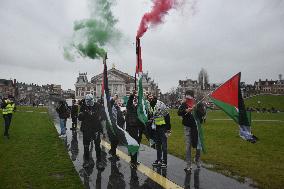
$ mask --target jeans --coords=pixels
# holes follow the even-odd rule
[[[185,139],[186,147],[186,157],[187,167],[190,167],[191,165],[191,128],[186,126],[184,126]],[[200,159],[200,149],[196,149],[195,161],[198,162]]]
[[[66,121],[68,120],[64,119],[60,119],[60,125],[61,133],[59,134],[64,135],[66,132]]]
[[[12,114],[5,114],[7,115],[3,115],[4,121],[4,128],[5,126],[4,131],[4,136],[9,136],[9,129],[11,122],[12,118]]]
[[[161,161],[161,158],[166,164],[167,162],[167,138],[165,134],[166,132],[166,130],[164,126],[157,126],[156,130],[154,132],[154,139],[156,144],[157,156],[157,160],[160,161]]]

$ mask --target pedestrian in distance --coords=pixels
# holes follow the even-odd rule
[[[66,135],[66,126],[67,118],[71,117],[70,116],[70,111],[68,107],[66,102],[62,100],[58,102],[60,103],[59,104],[57,108],[56,109],[56,113],[57,111],[60,121],[60,129],[61,129],[60,133],[60,137],[65,137]]]
[[[3,117],[4,119],[4,138],[5,136],[8,140],[10,138],[9,131],[13,115],[16,109],[15,104],[13,98],[13,96],[9,95],[8,98],[4,98],[1,105]]]
[[[71,111],[72,127],[71,126],[70,130],[76,131],[77,127],[78,111],[79,111],[78,108],[78,104],[77,106],[76,101],[74,98],[72,101]]]

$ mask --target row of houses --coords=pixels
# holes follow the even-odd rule
[[[16,80],[10,80],[0,79],[0,98],[7,97],[10,95],[14,97],[16,102],[19,104],[24,105],[36,105],[40,104],[44,105],[48,103],[50,97],[65,98],[65,99],[70,98],[74,98],[75,96],[75,91],[70,89],[66,90],[62,90],[61,85],[51,84],[44,85],[30,84],[25,83],[21,82],[17,82]]]

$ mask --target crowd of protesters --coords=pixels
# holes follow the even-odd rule
[[[137,114],[138,100],[136,92],[135,90],[130,96],[126,104],[126,112],[121,112],[121,103],[117,94],[110,98],[110,103],[112,122],[122,129],[127,131],[132,138],[140,145],[143,133],[150,142],[150,145],[156,149],[156,159],[152,164],[153,167],[167,168],[168,139],[171,134],[171,120],[168,107],[155,96],[149,93],[145,95],[145,101],[147,109],[148,121],[146,124],[140,121]],[[66,137],[66,121],[71,115],[72,123],[71,131],[76,133],[77,127],[77,120],[81,121],[81,125],[80,129],[83,134],[84,158],[84,167],[90,166],[90,155],[89,153],[90,143],[92,146],[94,141],[97,162],[96,164],[98,169],[104,169],[101,159],[101,138],[107,135],[111,146],[109,153],[112,159],[116,161],[121,160],[117,154],[117,147],[121,140],[116,136],[111,136],[112,134],[106,129],[107,115],[104,108],[103,100],[95,101],[93,95],[89,94],[84,97],[85,98],[77,103],[75,99],[72,102],[72,106],[68,107],[67,103],[63,101],[60,101],[56,110],[60,120],[60,137]],[[186,159],[187,165],[184,170],[187,172],[191,172],[191,148],[197,148],[197,127],[192,115],[192,111],[195,105],[194,95],[193,91],[186,91],[184,100],[178,110],[178,115],[182,117],[184,128],[186,148]],[[138,153],[133,154],[129,154],[131,159],[130,164],[132,168],[137,168],[140,163],[138,160]],[[200,168],[200,149],[196,149],[195,162],[198,168]],[[192,100],[191,104],[185,103],[188,99]]]

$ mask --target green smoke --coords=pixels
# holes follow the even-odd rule
[[[115,25],[118,21],[114,16],[111,11],[111,9],[114,3],[114,0],[89,0],[88,4],[90,13],[90,18],[74,22],[74,28],[73,26],[74,31],[73,36],[71,40],[68,45],[63,48],[64,52],[64,57],[70,61],[74,61],[74,57],[73,53],[76,52],[83,57],[88,57],[92,59],[96,59],[102,57],[106,54],[104,47],[111,42],[117,42],[121,36],[121,34],[115,27]]]

